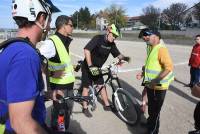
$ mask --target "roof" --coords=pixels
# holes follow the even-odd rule
[[[190,10],[199,4],[200,4],[200,2],[191,7],[182,12],[183,13],[184,13]]]
[[[140,20],[140,17],[142,16],[138,16],[130,17],[126,16],[125,19],[128,20]]]

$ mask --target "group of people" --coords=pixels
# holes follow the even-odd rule
[[[60,109],[64,107],[68,107],[68,112],[66,115],[67,120],[70,121],[70,116],[73,106],[73,101],[68,100],[67,105],[58,103],[57,96],[73,96],[73,87],[75,79],[73,66],[70,55],[69,46],[72,40],[71,36],[73,31],[73,22],[71,18],[65,15],[58,16],[55,23],[56,30],[55,34],[44,40],[50,28],[51,17],[52,13],[61,11],[49,0],[35,0],[29,1],[15,0],[12,7],[13,9],[12,14],[15,21],[19,28],[17,35],[17,38],[4,42],[2,46],[0,46],[0,63],[2,63],[0,67],[0,126],[0,134],[16,134],[14,133],[25,134],[29,133],[38,134],[53,134],[57,133],[56,124],[53,124],[52,128],[47,127],[45,122],[46,112],[43,93],[44,83],[42,76],[42,72],[46,73],[48,85],[52,91],[53,107],[53,112],[56,119]],[[147,124],[148,134],[159,134],[159,121],[161,108],[163,104],[167,89],[174,78],[172,61],[168,51],[164,43],[161,38],[161,35],[158,31],[149,29],[144,29],[139,33],[139,38],[142,38],[146,42],[147,46],[146,52],[147,54],[145,63],[142,72],[137,75],[138,80],[139,79],[143,78],[142,86],[144,84],[142,107],[143,112],[148,101],[148,112],[149,116],[147,120]],[[116,57],[120,60],[130,61],[130,58],[120,53],[114,41],[117,37],[121,36],[118,27],[112,24],[107,27],[106,34],[94,36],[87,44],[84,48],[84,52],[85,58],[81,66],[82,76],[83,96],[88,96],[88,86],[92,84],[93,82],[101,87],[103,85],[104,81],[99,68],[103,66],[110,53],[114,58]],[[106,89],[105,86],[101,91],[101,97],[104,103],[104,111],[111,111],[112,107],[108,100]],[[83,107],[82,111],[86,117],[92,117],[92,116],[88,109],[87,102],[83,102]],[[199,97],[199,85],[194,85],[198,82],[193,82],[194,87],[192,91],[195,96]],[[195,110],[195,125],[197,130],[195,132],[199,131],[199,115],[196,121],[196,116],[199,110]],[[36,48],[36,44],[40,43],[39,52]],[[43,65],[46,64],[45,60],[47,60],[48,66]],[[200,36],[197,37],[198,41]],[[198,133],[190,133],[194,134]]]
[[[53,108],[53,112],[55,115],[55,121],[60,109],[64,107],[68,108],[65,120],[71,121],[69,120],[73,105],[73,101],[68,101],[67,106],[63,103],[58,103],[57,96],[73,96],[73,87],[75,79],[73,67],[69,51],[69,46],[72,40],[71,36],[73,29],[73,23],[71,18],[65,15],[58,16],[55,23],[56,29],[55,34],[44,40],[50,28],[51,17],[52,13],[61,11],[49,0],[34,0],[30,1],[16,0],[12,4],[12,16],[19,28],[16,38],[6,41],[1,44],[0,62],[2,63],[0,70],[1,73],[0,80],[0,133],[7,134],[15,134],[13,133],[25,134],[29,133],[38,134],[52,133],[53,134],[57,133],[56,124],[52,124],[52,129],[48,127],[45,122],[46,112],[43,93],[44,83],[42,76],[42,72],[45,72],[48,77],[47,80],[48,84],[47,85],[52,90]],[[130,59],[120,53],[114,41],[120,34],[119,30],[113,23],[107,27],[107,33],[103,35],[97,35],[88,43],[84,49],[85,57],[82,67],[82,72],[83,96],[88,96],[88,87],[93,81],[99,85],[103,84],[103,78],[100,74],[99,69],[106,61],[110,53],[115,57],[118,57],[119,60],[124,60],[129,61]],[[110,110],[111,105],[109,103],[105,87],[101,92],[102,98],[105,104],[105,110]],[[90,116],[87,107],[87,102],[83,102],[83,112],[86,116]],[[36,44],[40,43],[39,52],[36,48]],[[48,63],[46,67],[46,62]]]

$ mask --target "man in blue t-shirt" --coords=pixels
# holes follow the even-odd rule
[[[45,125],[45,116],[46,112],[43,98],[41,93],[43,88],[42,88],[41,65],[41,60],[38,53],[35,49],[35,44],[41,40],[43,36],[50,28],[51,13],[59,11],[51,2],[50,0],[43,1],[37,0],[28,1],[20,0],[15,0],[12,7],[13,9],[12,14],[14,19],[19,27],[17,37],[26,39],[26,41],[15,41],[11,43],[6,47],[0,50],[0,64],[1,62],[0,71],[1,72],[0,79],[0,118],[1,120],[7,113],[10,117],[6,118],[5,130],[0,130],[0,132],[4,131],[4,133],[15,134],[13,133],[28,134],[46,134]]]

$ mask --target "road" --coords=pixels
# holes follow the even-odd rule
[[[191,46],[187,46],[173,45],[167,44],[167,48],[168,47],[175,66],[174,70],[176,81],[173,82],[168,91],[166,97],[161,113],[160,134],[185,134],[189,132],[187,131],[193,130],[193,112],[195,105],[199,100],[191,95],[190,88],[183,86],[188,83],[190,78],[188,63],[188,59],[192,48]],[[124,123],[111,112],[105,112],[101,103],[99,101],[96,111],[92,112],[93,117],[89,118],[85,117],[81,112],[81,105],[76,103],[75,103],[72,116],[69,130],[75,134],[138,134],[142,134],[146,132],[146,129],[140,124],[145,122],[148,115],[147,113],[141,116],[141,122],[136,126],[129,126]],[[141,98],[141,93],[143,88],[139,85],[142,83],[135,78],[136,74],[141,68],[144,63],[145,57],[145,44],[142,42],[116,41],[118,47],[122,53],[131,57],[131,63],[123,65],[120,69],[119,76],[122,84],[125,89],[130,91],[137,99],[140,104]],[[74,63],[78,60],[83,59],[83,49],[85,45],[90,39],[81,39],[75,38],[72,42],[70,47]],[[77,79],[75,86],[76,88],[80,83],[80,73],[76,73]],[[113,60],[112,56],[108,58],[106,64],[110,64]],[[51,105],[47,104],[49,110]]]
[[[199,100],[191,95],[189,88],[184,86],[185,84],[189,83],[190,76],[189,72],[188,61],[192,47],[190,46],[184,46],[167,44],[167,48],[168,47],[175,66],[174,70],[176,81],[173,82],[168,91],[166,97],[161,113],[160,134],[187,134],[189,130],[193,130],[193,112],[195,105]],[[111,112],[105,112],[101,103],[98,104],[96,111],[92,112],[93,117],[89,118],[85,117],[81,112],[81,104],[75,103],[72,116],[69,130],[75,134],[137,134],[141,134],[145,133],[146,129],[140,124],[141,123],[146,121],[148,114],[146,113],[141,116],[141,121],[138,125],[133,127],[134,126],[129,126],[124,123]],[[143,88],[140,85],[141,81],[136,80],[135,76],[138,71],[141,70],[141,66],[143,65],[145,58],[145,44],[141,42],[120,41],[116,41],[118,47],[123,54],[130,56],[132,60],[130,64],[126,64],[120,68],[119,76],[123,87],[128,90],[137,98],[140,104],[141,98],[141,93]],[[70,48],[72,53],[73,63],[83,58],[83,49],[85,45],[90,39],[81,39],[75,38],[72,42]],[[80,73],[76,73],[77,79],[75,86],[76,88],[80,83]],[[51,101],[45,104],[50,112],[51,106]],[[106,63],[107,64],[111,63],[113,60],[111,56]],[[49,118],[47,118],[47,122],[49,122]]]

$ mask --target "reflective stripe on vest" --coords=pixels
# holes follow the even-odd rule
[[[50,77],[50,82],[56,84],[68,84],[74,82],[75,80],[74,72],[73,67],[71,63],[71,58],[68,53],[64,45],[58,36],[54,35],[49,38],[54,42],[56,50],[57,50],[58,54],[59,57],[61,62],[59,63],[53,62],[49,60],[48,63],[49,68],[48,66],[49,71],[54,72],[61,70],[63,70],[65,75],[60,78],[56,78]]]
[[[157,78],[161,71],[163,70],[158,60],[158,54],[159,50],[161,47],[165,47],[166,46],[162,45],[158,44],[160,45],[155,46],[150,53],[146,61],[145,68],[145,76],[144,80],[145,82],[149,82],[154,79]],[[173,72],[170,72],[165,78],[161,80],[159,84],[161,84],[161,87],[164,89],[168,89],[168,88],[170,84],[174,79],[174,75]]]

